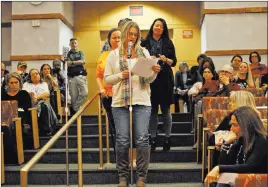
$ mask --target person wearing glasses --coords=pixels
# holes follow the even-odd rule
[[[171,142],[170,138],[172,126],[172,118],[170,110],[170,105],[174,103],[174,79],[173,72],[171,67],[175,67],[177,62],[175,48],[172,41],[169,36],[169,33],[166,21],[162,18],[156,18],[152,24],[146,38],[142,41],[141,46],[145,47],[149,51],[151,56],[154,56],[154,58],[159,58],[158,64],[161,66],[161,70],[158,74],[156,79],[151,85],[151,92],[152,112],[150,121],[151,141],[151,147],[153,152],[156,148],[156,135],[158,124],[158,109],[160,104],[161,111],[163,115],[163,122],[165,126],[166,132],[165,131],[166,136],[164,141],[163,148],[164,151],[170,151]]]
[[[267,74],[267,66],[264,64],[259,63],[261,62],[261,58],[260,54],[256,51],[252,51],[254,52],[251,52],[249,56],[249,60],[251,64],[249,64],[253,76],[258,75],[263,75]]]
[[[219,165],[215,167],[208,173],[204,182],[207,183],[211,183],[216,182],[221,179],[221,173],[267,173],[268,171],[267,165],[268,149],[267,130],[264,126],[258,113],[252,108],[247,106],[243,106],[235,110],[230,114],[231,118],[230,122],[231,130],[236,134],[237,138],[234,142],[230,143],[226,140],[221,148],[221,152],[220,156]]]
[[[257,88],[261,87],[261,80],[262,76],[266,75],[267,73],[267,66],[265,64],[261,64],[261,58],[260,54],[256,51],[254,51],[250,53],[249,58],[250,63],[249,66],[251,70],[254,83]]]
[[[235,91],[240,89],[239,85],[233,82],[232,83],[233,75],[233,68],[228,64],[227,64],[222,67],[222,68],[218,70],[219,80],[219,86],[218,84],[217,89],[214,95],[211,96],[216,96],[229,97],[231,91]]]
[[[132,92],[133,138],[136,146],[137,162],[136,170],[137,177],[137,181],[136,183],[137,187],[145,187],[149,164],[150,156],[149,134],[148,130],[149,128],[149,121],[151,113],[150,88],[150,83],[154,81],[160,69],[159,65],[156,64],[152,66],[152,74],[148,77],[141,77],[132,73],[129,76],[129,68],[133,67],[139,57],[147,58],[151,58],[148,51],[140,46],[140,41],[141,33],[138,24],[132,21],[130,21],[125,24],[121,33],[121,42],[120,47],[110,52],[108,56],[104,73],[104,80],[107,85],[113,85],[112,92],[113,90],[112,103],[112,112],[116,129],[116,162],[118,171],[119,179],[118,187],[128,187],[129,171],[129,154],[130,138],[129,119],[130,91]],[[133,43],[131,50],[132,52],[129,60],[128,47],[129,42]],[[131,90],[129,83],[131,77]],[[131,67],[128,66],[129,63]]]

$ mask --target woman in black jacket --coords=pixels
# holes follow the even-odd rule
[[[163,146],[163,150],[168,151],[170,148],[170,137],[172,125],[172,117],[170,111],[170,105],[174,103],[174,93],[173,95],[174,79],[173,72],[171,68],[175,66],[177,61],[174,46],[172,41],[170,40],[167,25],[165,20],[161,18],[157,18],[152,24],[149,32],[144,41],[142,41],[141,46],[146,48],[150,53],[150,55],[156,57],[154,58],[159,58],[158,64],[161,66],[161,70],[158,74],[154,82],[150,84],[151,90],[151,97],[152,109],[150,122],[151,140],[151,147],[154,152],[156,145],[156,134],[158,122],[158,106],[160,105],[163,116],[163,121],[166,126],[166,138]]]
[[[268,142],[267,137],[267,132],[259,116],[255,110],[248,106],[244,106],[234,110],[231,114],[231,119],[230,123],[232,131],[237,135],[238,139],[235,143],[227,145],[222,146],[221,153],[220,164],[212,169],[208,174],[204,182],[212,183],[210,182],[216,182],[218,177],[220,173],[267,173]]]

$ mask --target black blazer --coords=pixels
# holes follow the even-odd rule
[[[181,71],[177,71],[175,75],[175,85],[176,89],[178,88],[182,90],[184,90],[187,88],[184,88],[183,79],[182,73]],[[187,78],[186,85],[190,86],[189,87],[188,89],[192,86],[191,81],[192,83],[191,78],[191,76],[190,71],[188,71],[186,72]]]
[[[175,52],[175,49],[172,41],[164,39],[163,41],[162,48],[162,55],[164,55],[168,58],[173,60],[173,62],[171,66],[167,65],[169,64],[164,63],[161,61],[157,62],[162,66],[161,70],[158,74],[154,82],[150,84],[151,90],[151,101],[153,105],[160,104],[167,104],[169,105],[174,103],[174,95],[173,91],[174,85],[174,79],[173,72],[171,67],[172,65],[172,67],[176,66],[177,60]],[[149,52],[149,54],[151,50],[150,39],[146,39],[141,42],[141,46],[146,48]]]

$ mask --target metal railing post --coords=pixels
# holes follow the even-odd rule
[[[110,151],[109,136],[109,122],[107,114],[107,112],[105,116],[106,116],[106,156],[107,160],[106,158],[106,164],[110,164]]]
[[[77,143],[78,149],[77,147],[78,155],[78,185],[79,187],[83,187],[83,176],[82,172],[83,174],[82,167],[82,128],[81,115],[80,115],[77,120]]]
[[[77,118],[79,124],[81,124],[81,115],[85,110],[94,100],[99,94],[99,92],[98,92],[79,109],[72,117],[69,121],[66,121],[66,124],[56,132],[56,134],[43,146],[42,147],[20,170],[20,183],[22,187],[27,187],[28,185],[28,173],[29,171],[42,157],[55,143],[66,131],[68,134],[68,129]],[[82,165],[82,146],[77,146],[81,148],[78,151],[81,159],[79,159],[78,163],[81,167]],[[80,171],[80,177],[79,179],[81,185],[82,183],[82,176],[81,172],[82,167],[77,169],[81,170]],[[82,137],[81,133],[77,136],[81,138],[78,139],[82,140],[81,135]],[[65,168],[67,169],[67,173],[68,175],[69,168]],[[80,126],[80,132],[82,131],[81,129],[81,125],[77,125]],[[79,144],[82,145],[82,142],[80,141]],[[68,184],[69,183],[69,179],[67,179]],[[66,117],[68,113],[66,111]]]
[[[103,150],[102,135],[102,119],[101,104],[101,95],[99,95],[98,110],[98,122],[99,138],[99,154],[100,164],[98,169],[103,169]]]

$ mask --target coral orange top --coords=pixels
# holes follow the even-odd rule
[[[102,53],[98,59],[97,64],[96,73],[96,77],[101,79],[103,80],[104,76],[104,72],[106,64],[106,61],[108,56],[110,52],[111,51],[106,51]],[[106,85],[104,81],[103,81],[104,89],[108,92],[108,96],[111,97],[113,96],[112,89],[112,85]]]
[[[251,71],[253,76],[258,75],[262,76],[263,75],[267,73],[267,66],[264,64],[260,64],[256,65],[252,64],[249,64]]]

